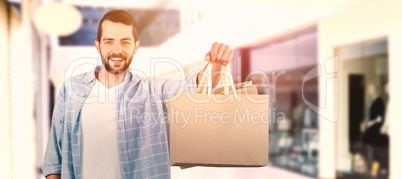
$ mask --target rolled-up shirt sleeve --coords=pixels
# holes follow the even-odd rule
[[[41,167],[43,174],[45,177],[51,174],[61,174],[62,157],[61,156],[61,146],[62,148],[61,143],[63,124],[64,100],[65,94],[64,87],[64,83],[63,86],[58,94],[53,112],[52,119],[51,129],[48,141],[43,165]]]

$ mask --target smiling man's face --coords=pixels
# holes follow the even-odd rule
[[[128,69],[133,57],[137,50],[139,46],[139,41],[135,42],[132,31],[133,26],[120,23],[115,23],[106,19],[102,24],[102,35],[100,41],[101,42],[95,41],[95,45],[100,55],[102,60],[102,64],[108,72],[115,74],[120,74],[128,71]]]

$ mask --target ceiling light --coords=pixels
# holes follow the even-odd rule
[[[77,31],[80,27],[82,23],[82,16],[80,12],[74,7],[70,5],[62,3],[52,3],[50,4],[44,5],[38,8],[35,12],[33,18],[34,23],[37,28],[44,33],[61,36],[66,36],[71,34]]]

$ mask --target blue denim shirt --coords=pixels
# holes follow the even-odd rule
[[[196,91],[196,73],[190,76],[185,80],[161,79],[153,79],[139,76],[129,71],[126,75],[123,83],[119,90],[119,95],[116,110],[117,137],[119,156],[119,161],[123,179],[142,178],[170,178],[170,163],[166,129],[167,110],[166,108],[165,99],[172,97],[180,91]],[[95,82],[95,70],[99,71],[101,66],[97,66],[96,68],[89,72],[80,75],[74,76],[64,81],[57,97],[52,117],[52,123],[42,170],[45,176],[52,174],[61,174],[61,178],[74,178],[78,179],[82,178],[82,134],[81,109],[87,100],[93,100],[87,98]]]

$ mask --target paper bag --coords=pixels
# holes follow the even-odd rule
[[[269,106],[268,95],[259,95],[255,93],[237,94],[235,90],[233,94],[208,94],[183,92],[167,100],[167,107],[169,115],[169,121],[170,135],[169,133],[170,161],[172,166],[184,166],[182,167],[197,166],[232,167],[251,167],[264,166],[268,165],[268,154]],[[237,88],[242,90],[242,87]]]
[[[237,93],[248,94],[258,94],[258,91],[257,86],[252,85],[252,83],[251,81],[247,81],[247,82],[238,83],[234,85],[235,88]],[[220,87],[212,91],[212,93],[217,94],[224,94],[224,87]],[[232,89],[232,87],[228,87],[230,88],[231,91]],[[233,93],[232,91],[229,93]]]

